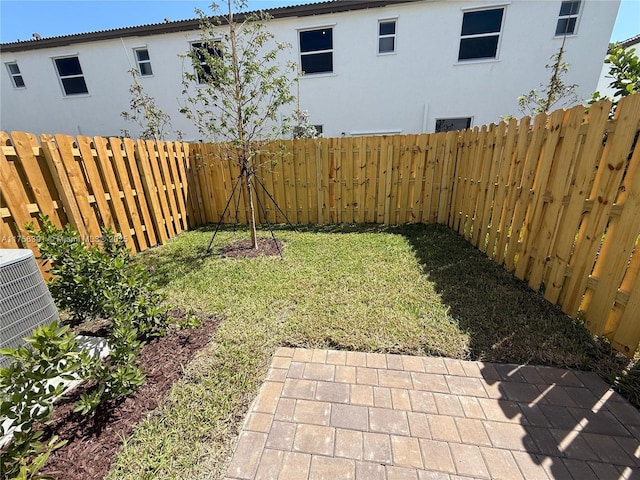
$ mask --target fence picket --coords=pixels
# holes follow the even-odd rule
[[[26,176],[25,186],[28,185],[32,192],[40,213],[48,216],[51,221],[59,228],[61,227],[61,221],[57,211],[54,205],[54,201],[44,176],[44,165],[40,164],[34,153],[34,147],[38,149],[38,142],[30,135],[23,132],[12,132],[11,137],[13,141],[13,145],[17,155],[16,161],[20,164]]]
[[[118,179],[121,186],[127,211],[133,225],[133,229],[137,246],[134,251],[141,251],[146,250],[149,246],[145,237],[139,212],[133,195],[134,189],[131,184],[122,153],[122,142],[117,138],[113,137],[109,138],[110,148],[113,156],[114,168],[114,172]]]
[[[511,168],[513,164],[513,159],[517,130],[517,120],[512,118],[509,122],[506,128],[506,137],[504,141],[504,147],[501,156],[496,183],[494,202],[488,220],[488,239],[486,247],[486,251],[490,258],[496,259],[497,253],[496,243],[500,229],[500,221],[505,207],[505,203],[508,186],[508,179]]]
[[[120,189],[117,183],[107,148],[107,139],[100,137],[94,137],[93,142],[97,155],[98,164],[107,189],[105,192],[108,193],[118,226],[115,232],[119,232],[122,236],[126,246],[134,251],[138,251],[133,241],[131,227],[124,206],[120,197]]]
[[[80,162],[76,160],[74,149],[75,141],[73,137],[62,135],[55,135],[55,139],[66,174],[72,189],[76,201],[81,213],[86,229],[86,233],[83,238],[93,237],[96,238],[101,235],[100,223],[92,206],[89,199],[88,183],[84,176],[80,167]]]
[[[571,316],[575,316],[582,303],[589,275],[592,270],[596,254],[601,244],[611,209],[617,194],[627,161],[638,127],[640,107],[640,95],[633,95],[620,101],[617,107],[614,119],[617,123],[615,131],[608,138],[598,168],[594,184],[589,199],[593,200],[593,209],[586,217],[579,231],[574,254],[571,260],[572,273],[567,285],[567,294],[562,305],[563,311]],[[586,324],[594,329],[595,333],[601,334],[604,325],[594,319],[587,319]]]
[[[529,200],[529,206],[527,210],[522,231],[522,242],[514,275],[521,279],[528,279],[529,265],[533,254],[535,236],[539,229],[542,221],[545,204],[545,195],[550,174],[565,115],[564,110],[558,110],[549,116],[548,121],[545,140],[542,146],[541,156],[535,172]],[[533,288],[533,284],[529,285]],[[539,284],[535,289],[539,288]]]
[[[610,333],[616,329],[606,328],[614,306],[618,288],[622,283],[630,257],[638,242],[640,229],[640,147],[636,144],[634,153],[628,166],[627,172],[618,196],[614,203],[622,208],[620,215],[611,218],[607,227],[607,233],[603,240],[593,271],[591,275],[599,280],[597,287],[591,296],[588,311],[585,316],[596,332]],[[636,130],[640,128],[637,123]]]
[[[524,222],[530,202],[530,197],[531,189],[534,183],[537,166],[545,134],[545,128],[547,120],[546,114],[542,113],[535,117],[533,129],[530,134],[532,139],[528,142],[524,164],[522,168],[522,177],[517,185],[516,199],[511,227],[505,262],[505,266],[509,271],[513,271],[516,265],[515,261]]]
[[[486,252],[485,245],[485,240],[487,224],[485,209],[491,207],[491,200],[487,201],[488,198],[493,196],[491,190],[495,184],[495,178],[502,140],[504,133],[505,124],[502,121],[497,129],[493,123],[487,135],[483,149],[481,172],[478,187],[478,199],[474,211],[473,217],[472,244],[478,247],[482,252]]]

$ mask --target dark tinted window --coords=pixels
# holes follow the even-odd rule
[[[328,50],[332,49],[332,29],[329,28],[323,29],[300,32],[300,52],[309,52],[321,50]]]
[[[567,18],[562,18],[558,20],[556,31],[556,35],[574,34],[575,30],[576,23],[577,17],[569,17]]]
[[[19,88],[25,87],[25,84],[23,79],[21,75],[17,75],[13,77],[15,84],[16,87]]]
[[[330,52],[315,54],[301,56],[302,70],[306,74],[326,72],[333,72],[333,63],[332,58],[333,56],[331,52]]]
[[[379,53],[395,52],[395,38],[393,37],[385,37],[379,39]]]
[[[579,13],[580,3],[582,2],[578,1],[566,1],[562,2],[560,12],[560,16],[572,15],[576,15]]]
[[[150,60],[148,50],[144,49],[138,49],[140,50],[136,50],[137,59],[140,61],[146,61]]]
[[[148,61],[144,63],[140,63],[139,65],[140,71],[140,75],[145,76],[151,75],[153,74],[152,70],[151,65]]]
[[[82,75],[82,70],[79,61],[78,57],[70,57],[57,59],[55,61],[60,76]]]
[[[461,130],[469,128],[471,124],[471,117],[466,117],[464,118],[457,118],[437,119],[436,122],[435,129],[436,133],[439,132],[445,132],[450,131]]]
[[[12,63],[7,65],[11,74],[20,74],[20,71],[18,66],[16,63]]]
[[[462,27],[462,35],[472,35],[489,33],[500,32],[503,14],[504,9],[494,9],[492,10],[487,10],[471,12],[466,12],[464,15]]]
[[[66,95],[84,94],[88,93],[87,86],[83,77],[74,77],[70,78],[65,78],[61,79]]]
[[[380,23],[379,34],[382,35],[390,35],[395,34],[396,26],[396,22],[394,21],[391,21],[387,22],[382,22]]]
[[[480,37],[465,39],[466,38],[461,39],[459,55],[459,60],[489,58],[495,58],[496,56],[499,37],[497,36]]]

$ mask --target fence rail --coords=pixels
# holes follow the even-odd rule
[[[431,134],[296,140],[270,143],[261,148],[256,158],[256,206],[260,221],[283,222],[286,216],[292,224],[374,223],[397,224],[417,222],[446,224],[569,315],[582,317],[590,331],[608,337],[616,348],[632,356],[640,340],[640,255],[634,255],[640,235],[640,94],[622,99],[612,120],[609,116],[611,105],[607,100],[592,106],[586,115],[583,106],[459,132]],[[100,225],[111,225],[126,236],[134,252],[163,243],[184,229],[218,221],[228,202],[225,222],[246,221],[247,209],[243,190],[235,187],[240,172],[233,152],[223,144],[177,143],[42,135],[40,147],[34,136],[16,132],[3,136],[0,163],[0,235],[3,247],[18,246],[12,241],[20,227],[40,212],[48,214],[58,224],[70,223],[84,235],[99,235]]]

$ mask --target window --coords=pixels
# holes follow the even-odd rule
[[[378,53],[394,53],[396,46],[396,20],[384,20],[379,22],[378,43]]]
[[[147,48],[140,48],[134,50],[138,67],[138,71],[141,76],[149,76],[153,75],[149,54]]]
[[[576,29],[576,25],[579,14],[581,2],[580,0],[573,1],[562,1],[555,34],[557,36],[571,35],[575,33]]]
[[[12,62],[10,63],[6,63],[7,68],[13,84],[14,88],[25,88],[25,84],[22,75],[16,62]]]
[[[436,119],[435,128],[435,133],[441,132],[454,131],[466,129],[470,128],[471,124],[471,117],[462,117],[460,118],[452,118]]]
[[[215,76],[209,63],[209,60],[213,57],[222,58],[222,54],[218,41],[213,45],[200,42],[195,42],[190,45],[195,55],[194,64],[196,71],[197,82],[200,84],[212,83]]]
[[[54,59],[55,64],[61,83],[64,92],[66,96],[85,94],[88,94],[88,91],[79,60],[77,56],[70,57],[58,58]]]
[[[315,30],[299,31],[301,63],[301,69],[304,74],[329,73],[333,71],[333,53],[332,28],[324,28]]]
[[[496,58],[504,13],[504,8],[494,8],[496,9],[465,12],[463,19],[459,55],[458,60],[472,60],[479,59]]]

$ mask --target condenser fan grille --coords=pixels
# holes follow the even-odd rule
[[[17,348],[24,344],[24,338],[30,335],[36,327],[50,323],[58,319],[58,312],[40,272],[32,252],[24,249],[1,249],[0,254],[0,348]],[[10,362],[7,357],[0,356],[0,366],[5,366]]]

